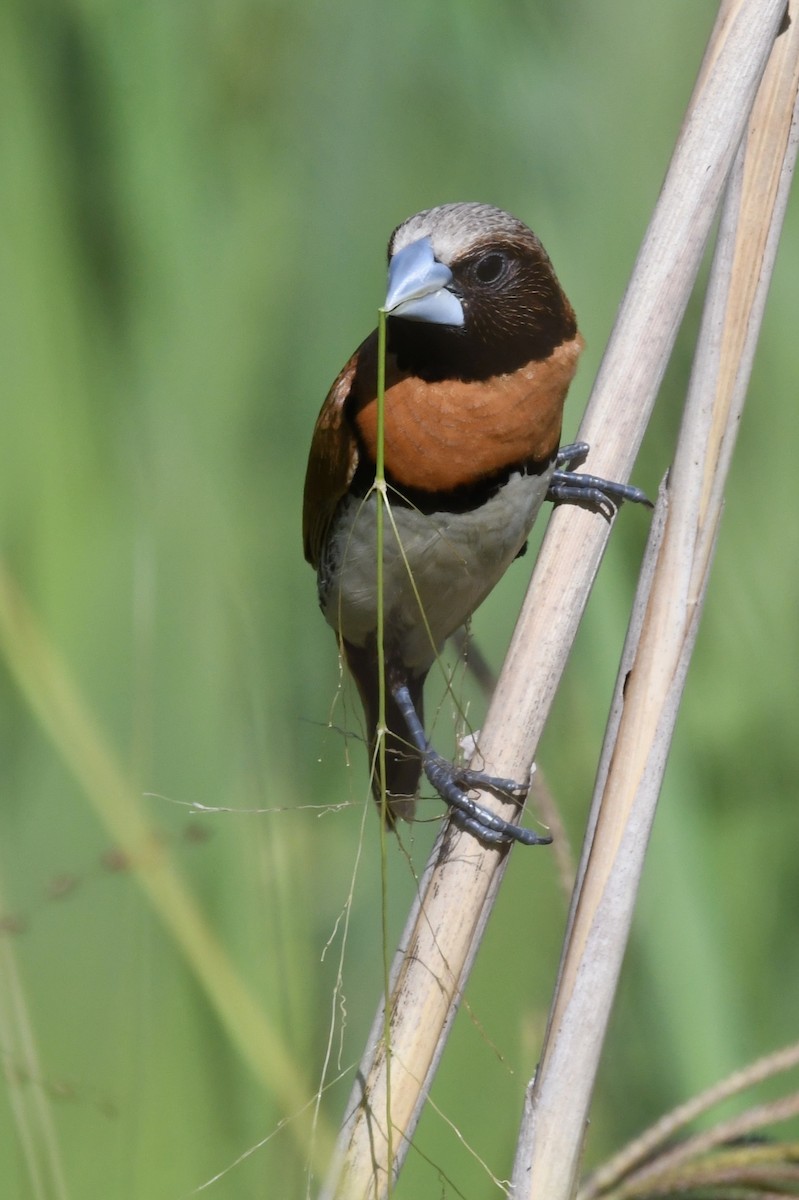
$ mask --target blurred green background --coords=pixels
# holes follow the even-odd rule
[[[541,234],[589,344],[567,408],[565,437],[572,437],[658,189],[715,13],[714,3],[587,2],[342,4],[192,0],[11,0],[0,8],[1,531],[4,561],[36,623],[6,631],[0,679],[0,964],[0,1029],[6,1085],[0,1126],[2,1197],[177,1199],[199,1193],[213,1200],[302,1195],[344,1108],[353,1073],[323,1092],[314,1155],[306,1115],[281,1124],[358,1057],[381,987],[379,836],[368,798],[358,706],[340,685],[334,640],[321,618],[299,538],[302,481],[312,424],[332,378],[373,323],[384,285],[384,245],[393,226],[415,210],[451,199],[481,199],[511,209]],[[799,233],[795,203],[789,214],[731,481],[714,575],[655,829],[639,911],[594,1105],[587,1164],[595,1163],[664,1110],[747,1060],[796,1037],[799,985],[796,732],[799,568],[795,455]],[[552,852],[515,852],[432,1096],[443,1116],[427,1108],[396,1196],[498,1196],[479,1158],[501,1179],[509,1174],[523,1088],[535,1065],[566,912]],[[649,518],[632,508],[622,512],[540,754],[577,847]],[[699,305],[693,306],[633,478],[653,495],[671,458]],[[529,575],[531,557],[516,565],[473,623],[480,644],[498,665]],[[437,824],[414,827],[411,863],[391,844],[389,929],[397,935]],[[437,740],[452,743],[451,704],[436,719]],[[123,856],[124,821],[139,850]]]

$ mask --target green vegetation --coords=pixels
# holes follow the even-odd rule
[[[202,1195],[214,1200],[304,1196],[309,1161],[322,1162],[351,1087],[351,1073],[322,1095],[314,1155],[308,1150],[312,1111],[277,1127],[315,1096],[331,1039],[327,1080],[357,1061],[382,985],[380,846],[356,701],[340,683],[334,640],[319,614],[299,535],[302,478],[313,422],[332,378],[374,322],[384,293],[384,245],[393,226],[415,210],[450,199],[481,199],[515,211],[543,237],[589,344],[569,402],[564,433],[571,439],[668,159],[715,11],[709,4],[557,3],[324,4],[12,0],[0,11],[0,549],[7,574],[0,586],[0,1043],[7,1080],[0,1123],[0,1192],[6,1197],[176,1200],[225,1171]],[[795,466],[799,229],[790,211],[732,476],[717,560],[655,831],[637,920],[593,1114],[587,1161],[594,1164],[661,1112],[741,1064],[797,1037],[799,871],[797,867],[799,479]],[[566,912],[552,852],[517,849],[436,1084],[395,1196],[496,1196],[476,1155],[502,1178],[510,1169],[523,1088],[535,1065]],[[621,514],[540,756],[577,847],[648,518],[630,507]],[[698,303],[692,308],[634,478],[652,494],[668,465],[687,379]],[[476,639],[498,665],[529,575],[530,557],[516,565],[473,622]],[[389,841],[388,929],[395,940],[415,886],[409,860]],[[422,867],[436,821],[407,833],[414,869]],[[452,704],[442,703],[434,728],[439,745],[452,744]]]

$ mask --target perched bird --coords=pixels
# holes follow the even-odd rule
[[[412,819],[422,771],[452,809],[453,819],[485,841],[549,841],[507,822],[475,803],[467,794],[474,785],[523,796],[527,787],[475,773],[444,760],[431,749],[423,726],[423,686],[444,640],[464,624],[522,550],[544,499],[569,500],[613,508],[621,499],[646,500],[638,490],[560,468],[585,457],[588,448],[580,444],[559,450],[563,405],[583,345],[574,314],[539,239],[521,222],[502,210],[480,203],[456,203],[421,211],[398,226],[389,240],[384,456],[389,512],[385,521],[383,557],[387,820]],[[382,795],[374,758],[378,712],[376,492],[373,488],[377,447],[377,331],[363,342],[333,384],[315,425],[305,484],[303,526],[305,556],[317,572],[320,607],[334,631],[363,701],[376,799]]]

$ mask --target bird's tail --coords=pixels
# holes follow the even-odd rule
[[[389,825],[392,829],[398,819],[413,820],[422,766],[419,753],[412,745],[405,720],[388,686],[385,697],[386,741],[386,817]],[[346,660],[362,701],[369,741],[369,760],[372,777],[372,791],[378,805],[382,807],[382,791],[376,747],[379,712],[379,691],[376,653],[373,647],[357,647],[345,642],[344,651]],[[405,679],[421,722],[423,722],[423,688],[425,675]]]

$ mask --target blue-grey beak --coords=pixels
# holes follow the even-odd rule
[[[384,308],[389,315],[406,319],[452,326],[461,326],[465,323],[461,301],[446,287],[452,282],[452,273],[447,266],[436,260],[430,239],[424,236],[395,253],[389,264],[387,293]]]

